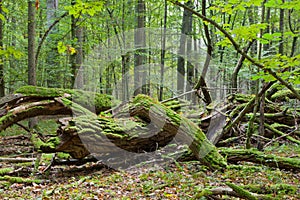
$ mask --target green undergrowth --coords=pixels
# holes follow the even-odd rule
[[[134,167],[130,169],[117,171],[113,170],[105,169],[88,173],[88,168],[81,172],[72,173],[71,176],[62,177],[54,174],[48,177],[49,183],[41,183],[36,178],[29,178],[17,179],[13,177],[1,176],[0,181],[0,189],[3,197],[11,198],[32,199],[99,199],[202,199],[209,199],[210,190],[219,187],[230,187],[239,192],[244,194],[249,199],[254,199],[252,193],[263,195],[265,199],[281,200],[282,199],[297,199],[300,191],[299,182],[300,173],[270,168],[262,165],[247,163],[243,163],[235,165],[229,165],[228,169],[223,172],[219,171],[212,171],[195,161],[189,162],[169,163],[161,165],[142,165],[136,168]],[[13,183],[26,185],[26,189],[22,187],[15,188],[11,187]],[[221,199],[236,199],[224,194]],[[46,155],[43,159],[50,159],[50,155]]]

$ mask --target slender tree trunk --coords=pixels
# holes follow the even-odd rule
[[[284,38],[283,40],[284,34],[284,11],[285,13],[284,9],[280,9],[280,15],[279,24],[279,28],[281,35],[281,39],[279,43],[279,49],[278,53],[283,55],[284,53]],[[282,0],[282,4],[283,3],[286,1]]]
[[[185,80],[185,75],[186,70],[185,67],[185,63],[186,49],[187,35],[189,34],[190,22],[192,22],[192,13],[189,11],[185,9],[184,10],[182,20],[181,34],[178,59],[177,64],[177,92],[180,93],[184,92]],[[191,5],[192,7],[192,1],[188,0],[185,4],[190,7]]]
[[[129,67],[130,58],[130,54],[127,52],[123,52],[123,46],[124,48],[126,43],[125,34],[126,29],[125,26],[125,20],[122,20],[121,26],[122,34],[122,38],[123,44],[118,37],[121,50],[122,54],[121,58],[122,56],[122,99],[123,101],[127,101],[129,98],[128,76],[127,75]],[[125,15],[126,15],[125,11],[126,5],[125,0],[122,0],[122,19],[125,19]],[[116,33],[116,28],[115,31]]]
[[[243,65],[244,62],[246,58],[242,55],[241,55],[235,67],[233,72],[231,81],[232,81],[231,85],[232,89],[232,93],[236,93],[238,90],[238,74]],[[253,43],[253,41],[252,41],[250,42],[249,42],[247,47],[244,48],[244,51],[247,53],[251,47]]]
[[[271,13],[271,9],[270,8],[266,8],[266,12],[265,23],[269,24],[270,22]],[[265,44],[264,43],[263,48],[265,52],[269,51],[270,45],[271,44]],[[268,25],[265,31],[265,33],[270,33],[270,26]]]
[[[165,0],[164,3],[164,17],[163,22],[162,39],[161,57],[160,76],[160,82],[159,97],[159,101],[161,101],[163,100],[163,96],[164,80],[164,73],[165,65],[166,43],[166,35],[167,21],[168,9],[167,4],[167,0]]]
[[[0,59],[0,97],[6,96],[5,95],[5,90],[4,73],[3,56],[1,56]],[[3,22],[0,18],[0,48],[2,51],[3,47]],[[2,0],[0,0],[0,14],[3,14],[2,9],[2,2],[3,4]]]
[[[190,62],[189,57],[191,55],[192,47],[192,39],[193,23],[193,19],[192,14],[190,17],[189,15],[188,21],[186,33],[188,37],[186,42],[187,42],[186,48],[187,59],[188,57],[186,64],[187,62],[187,76],[186,78],[187,82],[186,87],[186,91],[190,91],[194,86],[194,80],[193,82],[194,74],[194,67],[192,63]],[[186,96],[188,100],[191,100],[192,96],[192,94],[190,93]]]
[[[57,40],[55,35],[57,34],[58,30],[57,26],[55,26],[50,32],[47,39],[48,49],[46,60],[46,85],[49,87],[59,87],[60,85],[60,81],[61,77],[59,71],[58,72],[59,62],[57,48]],[[58,0],[47,0],[47,28],[49,28],[53,23],[56,19],[56,14],[58,7]]]
[[[144,93],[145,95],[147,92],[147,84],[145,78],[146,80],[147,69],[145,65],[146,63],[145,49],[144,49],[146,45],[145,30],[145,10],[146,12],[145,4],[144,0],[138,0],[137,3],[136,7],[137,19],[137,24],[134,37],[135,43],[135,49],[136,49],[134,57],[134,89],[135,87],[134,95],[140,94]]]
[[[203,23],[204,31],[206,40],[207,48],[207,53],[205,61],[201,75],[195,87],[197,90],[201,89],[204,97],[205,102],[207,105],[211,103],[212,101],[212,99],[207,87],[205,80],[205,79],[209,66],[213,51],[212,42],[210,35],[209,28],[207,24]],[[206,16],[206,0],[202,0],[202,15]]]
[[[265,116],[264,118],[265,111],[265,93],[260,97],[259,108],[260,115],[259,129],[259,133],[263,138],[265,134]],[[261,24],[265,23],[266,8],[265,7],[266,0],[264,0],[262,4],[261,22]],[[263,44],[259,42],[258,57],[259,61],[262,58]],[[260,139],[259,137],[257,144],[257,148],[260,150],[264,149],[263,148],[262,141],[261,143]],[[264,33],[264,32],[261,28],[260,33],[260,37],[261,39]],[[264,85],[264,80],[263,83]]]
[[[35,11],[35,2],[32,0],[28,0],[28,84],[31,85],[36,85],[36,75],[35,56]]]
[[[28,85],[36,85],[36,74],[35,55],[35,32],[36,34],[35,27],[35,16],[36,12],[35,3],[33,0],[28,0]],[[37,119],[35,118],[31,118],[29,121],[29,128],[33,128],[37,123]]]
[[[297,33],[297,29],[296,25],[294,29],[292,26],[292,22],[291,17],[292,10],[291,12],[289,9],[288,14],[289,25],[290,31],[294,34],[296,35],[293,38],[293,40],[291,48],[290,57],[292,57],[296,54],[295,53],[297,45],[298,36]],[[300,19],[297,19],[296,24],[300,25],[298,24],[300,24]],[[300,28],[299,26],[298,29]],[[298,31],[299,33],[299,30]]]
[[[82,48],[83,40],[83,29],[80,25],[80,17],[75,18],[73,15],[71,18],[71,36],[73,41],[77,41],[73,45],[75,46],[76,52],[70,56],[70,60],[72,71],[73,76],[72,81],[72,86],[75,88],[83,88],[84,83],[83,76],[83,72],[84,70],[82,65],[83,61],[83,46]],[[74,5],[76,1],[72,1],[73,6]]]

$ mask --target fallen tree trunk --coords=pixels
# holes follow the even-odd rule
[[[115,111],[114,117],[108,116],[99,116],[85,108],[90,108],[90,106],[83,107],[70,99],[72,92],[66,93],[66,91],[56,93],[43,88],[26,87],[18,90],[23,92],[18,97],[11,100],[7,100],[2,105],[2,113],[0,116],[0,131],[17,122],[27,118],[42,115],[68,115],[75,114],[74,118],[68,118],[64,120],[59,120],[61,125],[57,131],[58,137],[52,138],[46,142],[42,141],[36,133],[31,136],[36,148],[40,148],[44,153],[63,152],[69,153],[72,157],[81,159],[92,153],[92,154],[101,159],[103,154],[109,154],[109,157],[117,157],[124,161],[130,156],[137,154],[143,154],[147,157],[149,152],[153,152],[170,144],[181,145],[187,145],[199,161],[213,169],[222,169],[226,168],[226,161],[218,152],[215,146],[210,143],[203,132],[195,124],[147,96],[141,95],[134,98],[133,102],[124,105],[118,108],[119,112]],[[107,102],[103,102],[99,101],[97,105],[100,108],[106,108]]]
[[[220,152],[223,156],[226,156],[228,162],[235,163],[242,161],[252,162],[254,163],[261,164],[272,167],[277,168],[289,170],[295,170],[300,171],[300,159],[298,158],[291,158],[276,156],[277,155],[266,154],[262,152],[256,150],[250,149],[240,149],[222,148]]]
[[[124,158],[128,158],[136,153],[140,153],[153,152],[168,145],[176,140],[176,144],[187,144],[197,159],[206,165],[213,169],[221,169],[226,168],[226,162],[223,157],[219,154],[215,146],[209,142],[202,131],[194,124],[185,118],[180,116],[173,111],[146,96],[138,95],[129,106],[127,105],[117,114],[121,117],[114,118],[102,117],[98,117],[92,113],[76,117],[69,120],[63,121],[59,131],[60,139],[60,143],[55,149],[55,151],[61,151],[70,153],[75,158],[82,158],[86,156],[91,152],[97,157],[101,157],[101,154],[109,153],[111,157],[115,156],[119,157],[120,155]],[[131,116],[125,116],[127,112]]]

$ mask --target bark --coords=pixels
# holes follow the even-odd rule
[[[44,153],[64,152],[68,153],[74,158],[82,159],[91,153],[99,158],[108,158],[105,154],[109,154],[109,158],[118,158],[121,162],[125,162],[131,159],[127,154],[134,153],[143,155],[147,152],[152,152],[164,147],[172,142],[178,145],[187,145],[191,150],[197,159],[212,169],[226,169],[226,162],[223,157],[219,154],[215,146],[210,143],[202,131],[195,124],[147,96],[141,95],[136,96],[132,103],[122,105],[114,110],[114,118],[107,116],[98,116],[85,108],[76,103],[71,101],[71,97],[75,92],[66,93],[70,90],[65,90],[28,87],[24,87],[16,91],[23,94],[18,97],[7,100],[2,104],[2,110],[0,118],[0,130],[3,130],[9,126],[17,122],[27,118],[42,115],[76,115],[72,118],[67,118],[59,120],[60,126],[56,133],[58,137],[50,138],[47,142],[43,142],[38,136],[38,134],[32,134],[32,140],[36,148],[40,148]]]
[[[207,51],[207,53],[205,61],[202,72],[201,71],[201,76],[196,85],[195,84],[195,89],[197,90],[201,89],[201,90],[203,93],[205,103],[208,105],[212,102],[212,99],[207,87],[205,79],[209,66],[211,59],[213,51],[212,42],[210,35],[209,28],[207,24],[203,23],[204,31],[206,39]],[[205,16],[206,16],[206,0],[202,0],[202,15]]]
[[[26,86],[17,90],[16,93],[0,100],[0,131],[24,119],[41,115],[74,116],[67,118],[63,118],[58,121],[60,125],[55,136],[46,141],[37,134],[32,134],[31,139],[36,149],[41,149],[44,153],[64,152],[69,153],[73,158],[81,159],[91,154],[99,160],[115,160],[114,164],[131,163],[137,160],[148,159],[149,153],[158,151],[181,156],[182,151],[179,147],[187,145],[196,159],[209,166],[213,169],[221,169],[226,167],[226,163],[213,144],[217,144],[222,139],[226,140],[231,135],[224,135],[222,131],[226,130],[233,131],[242,130],[253,114],[250,108],[254,105],[250,95],[234,94],[230,96],[225,104],[215,107],[209,107],[212,111],[209,116],[201,115],[202,121],[200,126],[205,126],[205,121],[211,118],[215,123],[213,132],[204,127],[209,134],[205,136],[201,129],[189,120],[173,111],[185,105],[175,100],[165,101],[164,105],[144,95],[138,95],[131,102],[122,104],[112,109],[111,97],[107,95],[68,89],[45,88],[30,86]],[[298,144],[297,126],[300,122],[299,115],[299,109],[285,108],[279,104],[266,102],[264,113],[266,132],[266,137],[273,138],[274,134],[279,135],[278,140],[285,138]],[[260,163],[270,166],[291,169],[299,168],[296,159],[274,157],[251,150],[224,150],[223,154],[227,155],[228,161],[247,161]],[[233,121],[237,118],[239,119],[235,126],[229,129],[231,124],[225,124],[225,120]],[[100,112],[105,111],[114,115],[103,114],[99,116],[95,114],[93,106]],[[225,127],[216,126],[220,123],[216,118],[221,116]],[[276,140],[267,139],[269,143]],[[177,147],[170,150],[171,145]],[[260,117],[258,112],[256,118]],[[238,138],[244,137],[241,134]],[[256,119],[255,123],[259,123]]]
[[[145,48],[146,44],[145,23],[145,19],[146,15],[145,16],[146,9],[144,0],[138,0],[137,3],[136,7],[137,19],[137,29],[135,30],[134,37],[135,48],[136,50],[134,56],[134,86],[135,92],[134,90],[134,95],[142,94],[146,94],[148,93],[148,89],[146,87],[146,79],[147,69],[145,65],[146,63],[146,58],[145,54],[146,52],[144,48]]]
[[[0,157],[0,162],[3,162],[16,163],[32,162],[33,162],[37,159],[33,158],[14,158]]]
[[[31,0],[28,0],[28,33],[27,31],[28,35],[28,84],[31,85],[35,86],[36,84],[36,67],[35,62],[36,64],[35,57],[35,36],[36,34],[35,25],[36,27],[35,18],[36,13],[35,2]],[[34,128],[37,123],[37,119],[33,118],[29,120],[29,128]]]
[[[187,40],[189,40],[188,36],[192,25],[192,14],[189,10],[185,9],[184,10],[182,20],[181,33],[178,56],[177,67],[177,91],[179,94],[184,92],[185,88],[184,89],[185,76],[186,72],[185,65],[186,47]],[[192,6],[192,2],[190,1],[189,1],[184,4],[188,7]]]
[[[279,25],[279,30],[281,34],[281,38],[280,40],[278,53],[282,55],[284,55],[284,16],[285,18],[284,14],[285,10],[284,9],[280,9]],[[286,0],[282,0],[282,3],[286,2],[284,1]]]
[[[36,75],[35,56],[35,5],[34,1],[30,0],[28,0],[28,84],[31,85],[36,85]]]
[[[82,66],[83,60],[83,46],[82,48],[83,40],[83,28],[78,25],[80,21],[80,17],[76,18],[73,16],[72,15],[72,20],[71,29],[72,37],[73,41],[77,41],[74,44],[76,51],[73,55],[70,56],[71,67],[72,69],[72,74],[74,75],[72,79],[72,87],[80,89],[82,89],[84,84],[83,75],[83,64]]]
[[[1,63],[0,64],[0,97],[3,97],[5,94],[5,90],[4,73],[3,56],[0,56]],[[3,47],[3,22],[0,18],[0,48],[2,51]],[[0,14],[3,14],[2,9],[2,2],[3,4],[2,0],[0,0]]]
[[[46,85],[49,87],[60,87],[57,80],[61,79],[62,78],[60,73],[56,73],[59,65],[59,55],[57,49],[57,42],[58,42],[56,34],[58,33],[58,27],[54,26],[51,30],[48,35],[47,42],[48,47],[46,61],[46,66],[45,70],[47,75],[46,76]],[[58,0],[47,0],[47,30],[48,28],[49,30],[53,23],[56,19],[58,6]]]
[[[162,38],[161,53],[161,60],[160,65],[161,63],[160,70],[160,80],[159,97],[159,101],[161,101],[163,100],[163,96],[164,80],[165,61],[166,49],[166,31],[167,25],[168,7],[167,0],[165,0],[164,3],[164,13],[163,26],[162,35],[161,40]]]
[[[255,163],[262,164],[267,166],[272,167],[289,170],[294,170],[299,171],[300,169],[300,160],[297,158],[292,158],[282,157],[274,155],[268,154],[251,149],[243,150],[245,149],[232,149],[229,148],[225,149],[221,149],[221,154],[226,157],[228,162],[235,163],[242,161],[252,162]]]
[[[83,158],[91,152],[95,154],[102,154],[109,153],[112,157],[122,155],[123,158],[129,159],[127,152],[141,153],[154,151],[167,145],[176,137],[177,143],[189,144],[189,147],[197,159],[213,169],[221,169],[227,166],[222,157],[220,157],[216,149],[206,138],[203,132],[194,124],[167,108],[155,102],[148,97],[139,95],[135,99],[133,103],[130,107],[129,113],[131,117],[139,119],[136,121],[126,118],[118,118],[118,120],[88,116],[81,116],[77,118],[73,118],[71,121],[63,122],[60,129],[61,141],[60,145],[55,150],[60,151],[68,152],[75,158]],[[79,145],[82,140],[89,150],[83,145]],[[162,117],[166,112],[166,118]],[[151,113],[148,111],[151,107]],[[121,111],[120,115],[124,115]],[[76,124],[75,128],[72,124]]]
[[[232,87],[232,92],[235,93],[238,91],[238,74],[241,69],[246,58],[242,55],[241,55],[234,69],[234,71],[232,75],[231,81]],[[244,51],[247,53],[252,45],[254,41],[250,41],[252,42],[249,42],[246,48],[244,48]]]

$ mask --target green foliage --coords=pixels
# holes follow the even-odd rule
[[[231,33],[235,35],[237,41],[241,41],[245,42],[247,41],[251,41],[258,38],[257,37],[257,36],[263,28],[264,29],[269,25],[265,23],[263,24],[252,24],[249,26],[240,26],[231,31]]]
[[[299,79],[300,71],[298,67],[300,64],[300,54],[296,56],[292,57],[289,57],[285,55],[276,54],[276,55],[266,58],[265,58],[261,60],[265,67],[266,68],[270,69],[277,72],[277,73],[282,79],[287,81],[291,83],[292,84],[296,85],[300,83],[300,77]],[[276,79],[270,75],[269,74],[262,71],[258,71],[257,75],[252,76],[252,80],[262,79],[266,81],[273,81]],[[294,70],[284,70],[286,69],[296,69]]]
[[[7,47],[5,48],[7,49],[0,49],[0,56],[5,56],[6,59],[7,57],[7,59],[11,57],[12,56],[11,60],[12,59],[22,59],[20,58],[24,56],[24,53],[16,49],[14,48],[16,47],[9,46]]]
[[[99,1],[85,2],[81,0],[77,0],[75,4],[71,6],[65,6],[65,9],[70,13],[68,14],[72,15],[76,18],[81,17],[81,15],[83,15],[87,14],[91,16],[93,16],[98,12],[102,11],[104,3],[106,2],[102,1]]]
[[[273,8],[290,9],[300,10],[300,2],[296,0],[286,1],[284,2],[276,0],[268,0],[266,4],[264,5],[267,7]]]

